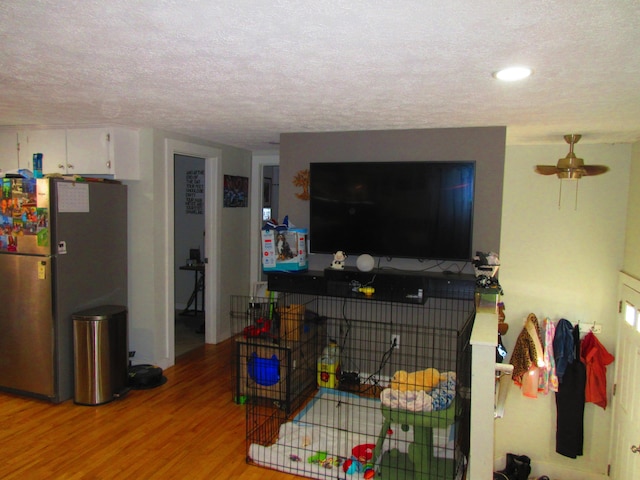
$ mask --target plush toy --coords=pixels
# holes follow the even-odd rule
[[[427,368],[427,369],[409,373],[402,370],[396,371],[396,372],[391,380],[390,387],[391,389],[403,391],[422,391],[429,392],[443,380],[446,379],[446,374],[441,374],[436,368]]]
[[[340,269],[340,270],[344,269],[344,264],[347,257],[347,255],[342,251],[337,251],[334,255],[334,259],[331,265],[332,270],[333,269]]]

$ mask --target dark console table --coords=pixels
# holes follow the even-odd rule
[[[473,299],[475,291],[475,276],[471,274],[463,274],[432,272],[419,272],[379,269],[368,272],[361,272],[353,267],[345,267],[344,271],[328,268],[322,271],[286,272],[268,272],[268,290],[275,291],[345,298],[364,299],[396,303],[423,304],[430,298]],[[366,294],[358,290],[367,287],[373,288],[372,294]]]

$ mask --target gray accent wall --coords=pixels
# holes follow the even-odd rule
[[[309,228],[309,202],[301,200],[294,195],[302,190],[292,184],[292,178],[301,170],[308,169],[311,162],[421,161],[443,161],[476,160],[476,188],[475,199],[473,251],[494,251],[499,253],[500,245],[502,200],[505,155],[506,127],[474,127],[472,128],[392,130],[310,133],[282,133],[280,140],[280,216],[289,215],[289,219],[298,227]],[[327,255],[310,255],[310,269],[321,269],[329,265],[331,257]],[[399,259],[390,263],[400,268],[422,268],[425,266],[415,261]],[[355,265],[355,258],[349,258],[346,265]],[[468,264],[464,271],[473,271]]]

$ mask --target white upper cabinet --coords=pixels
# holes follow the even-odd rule
[[[110,141],[108,129],[98,128],[67,129],[67,159],[68,163],[73,169],[85,174],[113,174],[109,157],[109,149]]]
[[[20,168],[33,171],[33,153],[43,153],[42,166],[43,174],[59,173],[63,174],[72,173],[67,171],[66,146],[66,135],[64,129],[30,129],[19,132],[19,164]]]
[[[117,127],[110,127],[106,128],[80,128],[67,130],[67,161],[69,168],[73,168],[75,173],[84,174],[99,174],[114,175],[114,178],[127,179],[139,179],[139,134],[137,130]]]
[[[139,158],[139,130],[121,127],[114,127],[39,129],[20,129],[16,127],[3,127],[0,131],[0,171],[5,172],[20,168],[33,171],[33,153],[43,153],[43,174],[81,175],[107,175],[114,179],[135,180],[140,179]]]
[[[0,130],[0,173],[5,173],[9,171],[14,171],[19,168],[18,151],[18,134],[17,130]]]

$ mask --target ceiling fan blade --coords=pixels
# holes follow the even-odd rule
[[[584,170],[584,175],[592,176],[599,175],[605,173],[609,170],[609,167],[602,165],[585,165],[581,168]]]
[[[544,175],[555,175],[558,171],[557,167],[553,165],[537,165],[535,168],[535,172]]]

